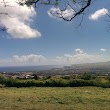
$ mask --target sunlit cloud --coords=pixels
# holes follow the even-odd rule
[[[57,56],[55,60],[57,63],[58,64],[76,64],[85,63],[89,63],[100,62],[107,61],[110,60],[105,57],[105,56],[98,54],[89,54],[85,52],[78,48],[79,49],[75,49],[75,54],[65,54],[62,56]]]
[[[30,8],[25,5],[23,6],[18,6],[20,5],[16,2],[18,1],[12,0],[5,1],[7,6],[5,8],[3,1],[4,0],[0,0],[0,13],[7,13],[5,14],[0,14],[0,26],[4,26],[8,29],[7,32],[11,37],[11,38],[24,39],[37,38],[41,36],[41,33],[36,29],[31,28],[30,24],[31,24],[33,20],[32,18],[37,15],[37,14],[33,7]]]
[[[78,48],[74,50],[76,51],[74,52],[79,53],[83,53],[83,50]]]
[[[62,11],[58,8],[53,7],[48,10],[47,12],[50,17],[57,19],[59,19],[63,17],[63,18],[70,19],[73,15],[74,17],[75,12],[72,8],[68,6],[66,10]]]
[[[97,11],[89,16],[89,19],[92,20],[97,20],[102,17],[109,13],[108,9],[104,8],[98,10]]]
[[[99,50],[103,52],[107,51],[107,49],[102,48]]]
[[[102,54],[96,54],[90,53],[92,54],[83,51],[82,49],[76,48],[73,53],[74,54],[67,53],[61,56],[57,56],[50,58],[52,57],[47,58],[46,56],[42,55],[35,54],[21,55],[14,55],[10,58],[2,59],[0,59],[0,66],[25,66],[29,65],[28,66],[34,65],[38,66],[36,65],[69,65],[74,64],[89,63],[101,62],[110,61],[110,58],[107,58],[109,57]],[[102,51],[107,51],[104,49],[99,49]]]

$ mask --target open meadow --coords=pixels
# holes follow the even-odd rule
[[[3,87],[5,88],[0,88],[0,110],[110,110],[110,88],[91,87],[64,87],[66,88],[60,87],[40,87],[34,88],[36,87],[24,88],[7,88]]]

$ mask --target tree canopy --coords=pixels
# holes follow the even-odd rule
[[[19,4],[21,6],[25,6],[25,5],[29,7],[30,7],[34,6],[32,7],[37,8],[41,6],[41,5],[46,6],[51,5],[55,7],[57,8],[53,10],[50,10],[50,13],[51,15],[64,20],[65,21],[72,21],[72,20],[80,15],[84,16],[83,15],[85,14],[85,10],[89,8],[93,2],[98,2],[95,0],[15,0],[15,2]],[[5,0],[3,0],[4,6],[4,7],[8,7],[8,2]],[[8,13],[2,12],[0,12],[0,14],[8,15]],[[106,13],[106,14],[110,19],[110,17],[109,13]],[[5,31],[3,30],[8,30],[4,28],[1,30]],[[109,23],[110,22],[109,20],[105,20]]]
[[[76,17],[81,14],[83,14],[83,13],[86,9],[87,8],[91,5],[92,1],[93,0],[19,0],[19,1],[18,3],[22,6],[26,5],[30,7],[30,6],[35,5],[33,6],[38,7],[40,5],[52,5],[58,8],[55,13],[51,12],[50,12],[52,15],[62,19],[66,21],[70,21],[74,19]],[[72,14],[69,14],[70,13]]]

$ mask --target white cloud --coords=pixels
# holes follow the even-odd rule
[[[64,18],[69,19],[73,16],[74,16],[75,12],[72,8],[68,6],[67,9],[61,12],[62,11],[58,8],[53,7],[48,10],[50,11],[47,11],[48,15],[53,18],[59,18],[63,16]]]
[[[76,52],[73,54],[65,54],[61,56],[57,56],[53,58],[48,58],[42,55],[32,54],[27,55],[23,55],[19,56],[20,55],[14,55],[10,58],[2,59],[0,59],[0,66],[24,66],[39,65],[61,65],[59,64],[64,65],[78,64],[85,63],[92,63],[99,62],[110,61],[110,58],[107,56],[105,56],[101,54],[89,54],[85,52],[78,48],[74,50]]]
[[[9,59],[10,58],[4,59],[0,59],[0,66],[26,66],[31,65],[29,66],[34,65],[42,65],[46,64],[47,60],[43,55],[29,54],[30,55],[25,55],[17,56],[19,55],[14,55]]]
[[[44,56],[40,55],[37,55],[31,54],[29,55],[21,55],[23,56],[14,55],[13,58],[14,62],[23,63],[21,62],[26,63],[35,63],[42,62],[46,60]]]
[[[82,50],[78,48],[74,50],[76,51],[75,52],[79,53],[83,53],[83,50]]]
[[[103,52],[108,51],[106,49],[102,48],[99,50]]]
[[[57,56],[55,60],[57,63],[58,64],[74,64],[84,63],[88,63],[101,62],[110,60],[106,58],[102,55],[94,54],[89,54],[85,52],[84,52],[80,49],[75,49],[75,52],[77,53],[73,54],[64,54],[64,55],[60,57],[61,56]]]
[[[104,8],[98,10],[97,11],[89,16],[89,19],[93,20],[97,20],[102,17],[109,13],[108,9]]]
[[[0,13],[8,13],[8,15],[1,14],[0,17],[0,26],[4,26],[9,29],[7,31],[11,36],[12,38],[27,39],[33,38],[37,38],[41,36],[41,34],[38,30],[32,29],[30,26],[31,21],[32,23],[32,17],[36,16],[36,13],[33,7],[30,8],[25,5],[26,6],[19,6],[17,2],[16,4],[17,0],[15,3],[15,0],[10,0],[6,1],[8,0],[4,1],[8,3],[5,3],[9,6],[5,7],[3,1],[3,0],[0,0]]]
[[[55,8],[53,7],[48,10],[50,11],[47,11],[48,15],[53,18],[58,18],[55,16],[53,16],[57,11],[59,14],[60,12],[59,8]],[[53,14],[53,15],[52,15],[52,14]]]

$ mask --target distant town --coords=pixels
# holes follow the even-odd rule
[[[68,77],[74,75],[82,74],[85,73],[89,73],[101,76],[104,75],[102,76],[106,76],[110,75],[110,62],[103,62],[101,63],[92,63],[78,64],[69,66],[59,67],[57,66],[49,68],[49,66],[46,70],[46,68],[41,70],[38,70],[34,68],[34,70],[22,71],[13,71],[15,72],[8,71],[4,71],[0,72],[0,74],[1,74],[5,77],[11,78],[24,79],[32,79],[36,77],[36,76],[40,78],[49,77]]]

